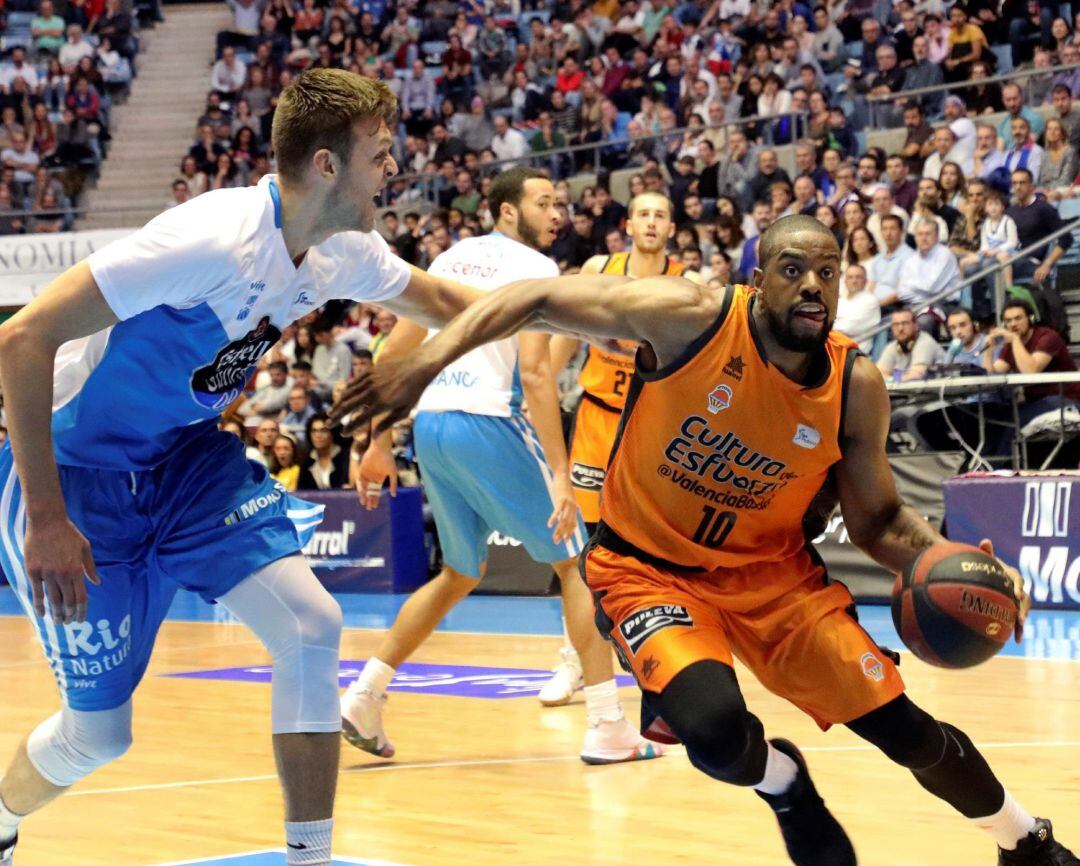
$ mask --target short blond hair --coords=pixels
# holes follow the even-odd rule
[[[674,219],[674,206],[670,198],[662,192],[654,191],[643,191],[632,198],[629,203],[627,212],[629,217],[633,217],[637,206],[643,199],[650,198],[656,198],[662,200],[667,206],[669,218]]]
[[[397,99],[386,83],[339,69],[314,69],[302,73],[282,93],[274,115],[271,140],[277,163],[277,170],[286,179],[297,181],[303,177],[312,155],[319,149],[328,149],[346,163],[350,158],[355,122],[363,119],[381,119],[392,127],[395,123],[398,107]]]

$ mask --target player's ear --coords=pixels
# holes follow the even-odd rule
[[[755,289],[760,290],[762,289],[764,278],[764,271],[759,267],[755,267],[752,276],[752,285]]]
[[[337,158],[328,148],[319,148],[312,156],[312,166],[317,175],[320,179],[329,180],[333,179],[339,169]]]
[[[676,230],[676,226],[673,220],[670,225],[668,234],[667,236],[669,240],[675,236]]]

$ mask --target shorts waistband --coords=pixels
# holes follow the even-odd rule
[[[673,562],[649,553],[623,538],[609,526],[601,520],[598,524],[596,530],[591,539],[593,545],[599,546],[619,555],[636,558],[640,561],[658,568],[671,571],[689,573],[705,573],[707,569],[700,567],[688,566]]]
[[[611,405],[586,391],[582,393],[582,399],[587,401],[601,409],[614,414],[621,414],[622,410]]]

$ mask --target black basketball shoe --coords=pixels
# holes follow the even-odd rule
[[[998,866],[1080,866],[1080,859],[1054,839],[1052,826],[1049,820],[1037,819],[1034,829],[1024,839],[1020,840],[1016,849],[1011,851],[999,849]]]
[[[852,844],[840,824],[825,806],[810,777],[806,763],[798,748],[786,739],[775,739],[770,741],[773,747],[792,758],[798,766],[798,774],[787,792],[778,796],[756,792],[774,811],[791,860],[797,866],[856,866],[857,860]]]
[[[11,866],[13,863],[13,855],[14,849],[18,840],[18,833],[7,842],[0,841],[0,866]]]

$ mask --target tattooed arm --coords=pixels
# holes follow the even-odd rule
[[[882,377],[869,359],[862,357],[857,360],[851,374],[842,439],[842,458],[836,468],[839,497],[846,527],[853,542],[879,563],[894,572],[899,572],[923,550],[945,539],[898,495],[885,450],[891,409],[889,399]]]

